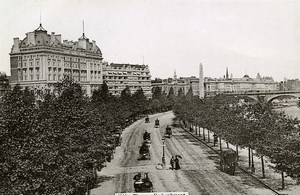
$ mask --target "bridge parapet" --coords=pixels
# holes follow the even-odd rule
[[[225,94],[223,95],[232,96],[245,96],[249,97],[254,100],[257,101],[258,101],[258,97],[260,97],[264,99],[267,103],[271,103],[274,99],[281,97],[294,97],[300,99],[300,91],[272,91],[268,92],[256,92],[238,93],[231,93]]]

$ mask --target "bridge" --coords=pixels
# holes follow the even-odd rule
[[[254,92],[236,93],[231,93],[225,94],[223,95],[230,96],[246,96],[256,101],[258,101],[259,98],[263,98],[267,103],[270,103],[275,99],[282,97],[296,97],[294,98],[300,99],[300,91],[270,91],[266,92]]]

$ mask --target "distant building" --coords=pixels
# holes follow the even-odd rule
[[[287,91],[300,91],[300,83],[299,79],[287,79],[284,83],[284,89]]]
[[[174,91],[175,96],[176,95],[178,95],[178,91],[181,89],[183,93],[183,94],[187,94],[188,91],[190,87],[189,84],[181,82],[176,83],[172,82],[168,83],[166,82],[163,82],[159,83],[153,83],[151,84],[152,88],[152,90],[156,87],[162,88],[161,89],[161,91],[167,95],[168,95],[172,87]]]
[[[272,77],[261,77],[259,73],[258,73],[256,77],[257,78],[251,78],[247,75],[246,75],[242,78],[229,78],[227,77],[218,79],[214,78],[210,78],[206,77],[204,82],[206,94],[208,95],[212,95],[224,93],[235,93],[256,92],[261,92],[274,91],[279,90],[279,84],[274,81]]]
[[[66,76],[68,76],[80,83],[87,94],[91,95],[93,90],[98,88],[103,83],[102,78],[102,53],[95,41],[90,42],[88,38],[83,34],[76,42],[65,40],[62,43],[60,34],[55,35],[55,33],[48,34],[41,24],[38,28],[32,32],[28,32],[23,40],[19,40],[19,38],[14,38],[14,43],[12,47],[10,55],[11,75],[11,83],[14,87],[18,82],[22,88],[26,86],[30,88],[42,91],[47,90],[53,90],[54,84],[61,80]]]
[[[152,86],[152,90],[156,87],[162,88],[161,89],[161,91],[167,95],[168,95],[171,89],[172,88],[173,88],[174,94],[177,95],[178,95],[178,91],[181,89],[183,93],[183,94],[187,94],[191,86],[188,77],[184,78],[180,77],[181,78],[177,78],[176,72],[174,70],[174,74],[173,78],[161,79],[156,78],[156,79],[152,81],[151,86]],[[198,78],[198,82],[199,84],[199,80]]]
[[[220,79],[215,78],[205,77],[204,80],[204,89],[206,96],[209,96],[224,93],[234,93],[257,92],[261,92],[274,91],[279,90],[279,84],[274,81],[272,77],[261,77],[259,73],[257,74],[256,78],[250,78],[247,74],[242,78],[233,78],[232,73],[230,77],[229,76],[228,70],[226,67],[226,76],[223,78],[218,78]],[[167,95],[171,87],[174,89],[176,95],[180,87],[186,95],[191,87],[194,96],[199,96],[199,78],[194,76],[188,77],[180,77],[179,79],[175,79],[175,75],[174,78],[165,79],[161,79],[160,84],[158,78],[156,81],[152,81],[152,87],[160,87]]]
[[[110,64],[106,62],[104,63],[103,64],[103,81],[108,85],[109,91],[112,95],[116,95],[117,96],[121,95],[122,90],[124,90],[127,86],[129,87],[132,94],[136,92],[140,87],[143,91],[146,97],[151,97],[151,77],[148,65],[123,64],[112,63]]]

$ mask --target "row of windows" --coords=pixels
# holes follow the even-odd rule
[[[35,80],[40,80],[40,76],[41,75],[37,74],[35,76],[32,74],[28,75],[26,74],[20,75],[22,74],[18,75],[18,80],[21,81],[21,80],[25,81],[30,80],[28,81]]]
[[[107,84],[112,85],[118,85],[122,84],[122,86],[125,85],[129,84],[130,85],[134,85],[141,86],[145,87],[150,86],[152,85],[150,83],[140,82],[130,82],[116,81],[106,81]]]
[[[125,69],[132,70],[147,71],[148,71],[148,69],[142,68],[137,68],[134,66],[128,66],[116,67],[106,64],[108,65],[104,65],[106,68],[107,69],[122,70],[127,70]]]
[[[39,61],[34,61],[36,62],[32,61],[29,61],[29,64],[26,60],[24,63],[23,61],[23,67],[22,65],[23,68],[27,68],[27,65],[29,65],[29,67],[35,67],[33,66],[38,67],[40,65]],[[21,62],[19,60],[18,64],[18,68],[21,68]]]
[[[34,60],[36,61],[31,61],[28,63],[27,61],[23,62],[23,66],[22,66],[23,68],[27,68],[27,65],[29,65],[29,67],[39,67],[40,65],[40,61],[38,60]],[[62,63],[60,62],[53,61],[51,64],[51,61],[48,61],[48,65],[50,68],[52,64],[53,67],[61,67]],[[89,68],[96,70],[101,70],[101,66],[98,66],[94,65],[96,66],[92,66]],[[79,69],[79,64],[77,63],[73,63],[72,66],[72,68],[76,68]],[[70,63],[64,63],[64,67],[66,67],[71,68],[71,67]],[[86,69],[87,65],[81,64],[81,69]],[[18,65],[18,67],[21,68],[21,62],[19,60]]]
[[[20,71],[22,70],[18,70],[18,75],[21,75],[21,73],[24,75],[28,74],[27,73],[31,74],[36,73],[34,74],[39,74],[40,72],[39,68],[36,68],[35,71],[33,69],[25,70],[27,69]]]
[[[148,76],[149,73],[145,73],[141,72],[143,73],[139,72],[113,72],[107,71],[108,75],[132,75],[141,76],[139,75],[144,76]]]
[[[136,80],[150,80],[150,79],[148,76],[147,78],[143,77],[126,77],[128,76],[124,77],[118,76],[120,77],[114,76],[103,76],[104,79],[121,79]]]
[[[63,60],[67,61],[82,62],[89,62],[90,65],[100,65],[101,61],[99,60],[88,60],[84,58],[73,57],[67,56],[52,55],[48,55],[47,59],[49,60],[47,61],[58,61]],[[35,55],[28,55],[18,56],[18,60],[39,60],[40,56],[41,57],[45,55],[37,55],[33,54]],[[37,58],[39,59],[36,59]]]

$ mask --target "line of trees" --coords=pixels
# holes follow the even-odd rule
[[[0,106],[0,194],[21,194],[25,195],[40,194],[60,194],[73,195],[84,194],[92,188],[96,181],[96,170],[101,170],[105,163],[113,153],[116,146],[114,134],[118,131],[117,125],[122,129],[141,116],[173,109],[176,116],[183,120],[213,131],[221,137],[232,144],[255,149],[259,156],[268,156],[275,164],[277,169],[293,177],[300,177],[300,142],[298,120],[270,110],[267,105],[260,103],[247,106],[236,106],[239,99],[218,96],[213,98],[201,99],[194,97],[191,89],[185,96],[181,89],[176,96],[172,87],[167,95],[158,88],[154,88],[152,98],[147,100],[141,88],[132,95],[128,86],[123,90],[120,97],[110,95],[107,85],[103,84],[101,89],[94,91],[92,97],[86,97],[78,83],[66,78],[65,80],[56,84],[54,92],[44,96],[43,101],[37,103],[34,93],[27,88],[23,91],[18,85],[3,97]]]
[[[174,111],[175,115],[181,119],[199,127],[208,129],[216,134],[225,141],[237,146],[244,148],[248,148],[256,151],[257,155],[262,158],[262,164],[263,162],[263,157],[266,156],[275,164],[275,169],[283,174],[283,172],[292,177],[298,179],[300,178],[300,137],[299,120],[294,118],[289,117],[283,113],[279,113],[271,109],[268,104],[267,104],[262,101],[254,104],[238,105],[239,100],[235,97],[218,96],[210,98],[202,99],[193,97],[191,98],[186,97],[181,99],[175,104]],[[265,176],[263,171],[263,177]]]
[[[156,112],[166,111],[171,108],[173,95],[165,96],[157,88],[152,99],[146,99],[141,88],[134,94],[130,94],[130,90],[127,86],[122,92],[121,97],[114,97],[109,94],[107,85],[103,84],[101,89],[94,91],[92,97],[86,97],[78,83],[67,78],[55,86],[54,93],[49,93],[44,96],[42,101],[37,101],[34,93],[27,88],[23,90],[17,85],[3,97],[0,107],[0,194],[17,195],[21,194],[26,195],[52,194],[63,195],[77,195],[84,194],[92,188],[97,179],[96,170],[100,170],[116,148],[114,135],[118,130],[117,126],[124,128],[140,116]]]

